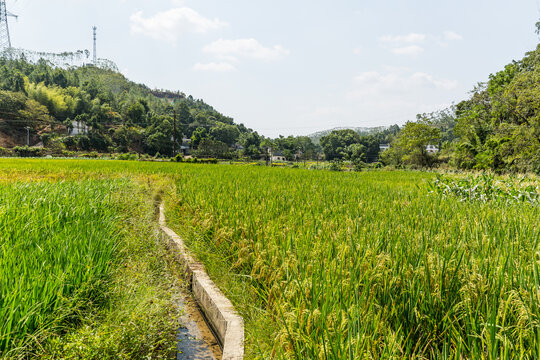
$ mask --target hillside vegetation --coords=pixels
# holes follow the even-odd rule
[[[84,67],[65,69],[54,67],[42,60],[35,64],[20,60],[0,59],[0,135],[2,142],[0,146],[8,147],[26,144],[26,126],[30,127],[32,145],[40,143],[60,154],[62,150],[110,152],[133,152],[172,155],[174,148],[180,149],[183,136],[191,138],[196,131],[212,134],[213,139],[229,146],[237,142],[242,135],[249,135],[252,131],[221,114],[205,103],[179,92],[151,90],[145,86],[128,81],[121,73],[95,67]],[[68,137],[74,121],[88,127],[87,133]],[[176,130],[174,124],[175,111],[177,116]]]

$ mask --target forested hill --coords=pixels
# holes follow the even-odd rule
[[[197,100],[180,92],[152,90],[145,86],[130,81],[118,72],[90,66],[66,69],[55,67],[42,60],[34,64],[23,60],[0,59],[0,147],[11,147],[26,144],[26,127],[29,127],[30,145],[43,144],[47,147],[77,151],[122,152],[141,152],[155,154],[171,155],[174,147],[179,148],[183,137],[191,138],[197,131],[202,134],[212,134],[213,139],[229,146],[234,145],[242,135],[249,137],[253,131],[240,124],[235,124],[232,118],[223,115],[201,100]],[[82,135],[68,136],[79,123],[84,130]],[[173,115],[177,114],[177,128],[175,132]],[[177,144],[172,143],[176,136]]]

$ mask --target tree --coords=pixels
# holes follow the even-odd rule
[[[361,136],[359,142],[364,148],[363,151],[366,159],[361,161],[368,162],[373,162],[377,161],[379,156],[380,150],[380,142],[378,138],[374,135],[369,135],[365,136]]]
[[[181,102],[177,109],[179,122],[183,125],[189,125],[192,121],[193,123],[193,118],[188,107],[185,102]]]
[[[357,143],[353,144],[352,144],[345,148],[346,159],[351,161],[356,164],[363,162],[366,162],[366,149],[364,145]]]
[[[9,82],[10,84],[9,83],[10,90],[17,92],[22,92],[26,94],[25,84],[24,77],[19,71],[15,71]]]
[[[123,152],[135,151],[139,153],[143,151],[143,142],[144,136],[143,131],[141,128],[125,126],[122,126],[113,131],[112,139],[118,147],[116,151]],[[153,141],[151,139],[150,143]]]
[[[240,135],[239,131],[236,126],[224,124],[220,124],[215,127],[211,128],[210,132],[210,136],[214,139],[222,142],[230,146],[232,146],[238,139]]]
[[[513,62],[500,71],[489,76],[489,81],[475,88],[470,99],[463,101],[456,106],[457,123],[455,129],[455,133],[459,138],[453,157],[453,164],[461,168],[490,169],[498,171],[540,172],[540,89],[537,85],[540,81],[540,44],[536,50],[528,53],[522,60]]]
[[[407,122],[402,129],[393,145],[404,153],[403,160],[406,163],[423,166],[432,166],[432,158],[428,153],[426,149],[428,145],[438,144],[440,140],[440,130],[432,125],[426,123],[416,122]]]
[[[0,111],[3,118],[8,118],[11,116],[16,116],[19,111],[24,109],[26,104],[26,98],[24,94],[15,92],[7,91],[0,91]]]
[[[456,136],[454,130],[456,123],[456,115],[455,117],[456,110],[456,106],[452,106],[444,110],[437,111],[430,113],[425,113],[417,115],[417,121],[426,123],[434,126],[440,129],[441,133],[441,145],[445,143],[449,143],[455,140]]]
[[[229,146],[223,142],[208,138],[204,138],[200,143],[197,150],[195,151],[195,155],[199,157],[209,157],[222,159],[226,159],[231,158],[231,152]]]
[[[146,110],[144,106],[139,102],[136,102],[128,107],[126,111],[126,116],[130,123],[134,125],[145,125],[146,121]]]
[[[52,122],[52,120],[46,107],[31,99],[27,99],[25,105],[25,109],[19,110],[19,114],[28,121],[25,125],[34,125],[40,123],[43,125]]]
[[[203,127],[198,127],[194,132],[192,136],[191,141],[192,146],[196,149],[199,145],[201,141],[205,139],[209,136],[208,132],[205,127],[204,129]]]
[[[257,132],[250,131],[252,132],[242,133],[239,139],[240,144],[244,147],[244,155],[254,159],[258,158],[260,156],[260,152],[259,147],[260,147],[261,139]]]
[[[144,149],[149,153],[154,155],[157,153],[171,155],[173,151],[172,130],[172,120],[171,116],[161,115],[152,117],[151,121],[152,125],[145,129]]]
[[[360,143],[360,137],[358,133],[350,129],[345,130],[335,130],[325,137],[321,138],[320,143],[322,147],[324,153],[327,160],[332,160],[336,159],[341,160],[346,157],[346,148],[351,145]]]

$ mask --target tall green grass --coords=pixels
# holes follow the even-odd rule
[[[170,204],[168,218],[185,237],[190,247],[207,266],[209,271],[231,298],[246,320],[249,358],[324,359],[404,358],[448,359],[540,359],[540,282],[539,275],[540,207],[528,202],[464,201],[459,197],[429,192],[436,175],[417,172],[386,172],[340,173],[256,167],[85,161],[27,161],[15,164],[6,160],[0,166],[10,166],[21,172],[36,172],[46,178],[60,169],[66,175],[109,174],[113,176],[152,174],[176,179],[176,191]]]
[[[208,265],[213,276],[239,279],[242,286],[227,285],[229,292],[246,318],[250,356],[264,358],[331,359],[400,358],[461,359],[465,358],[506,359],[540,357],[539,298],[539,272],[540,208],[527,203],[464,202],[429,192],[428,183],[434,176],[426,173],[398,172],[339,173],[267,168],[184,166],[178,171],[176,207],[170,216],[178,219],[177,228],[185,233],[189,244]]]
[[[116,261],[115,253],[119,241],[118,216],[110,196],[123,184],[119,181],[81,181],[83,182],[39,183],[17,183],[0,185],[0,354],[23,347],[33,338],[38,338],[42,332],[55,328],[59,329],[79,320],[84,313],[84,308],[101,301],[110,273],[110,269]]]

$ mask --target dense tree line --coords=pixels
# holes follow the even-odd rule
[[[213,141],[230,147],[237,143],[241,136],[247,136],[254,132],[241,124],[235,124],[232,118],[222,115],[204,102],[181,93],[151,90],[145,86],[128,81],[122,74],[109,70],[93,67],[84,67],[65,69],[52,66],[42,59],[35,64],[22,60],[12,60],[0,59],[0,129],[5,135],[25,133],[24,128],[30,127],[34,142],[40,142],[49,147],[76,151],[129,152],[170,155],[181,146],[183,137],[191,138],[198,132],[205,132]],[[73,127],[73,121],[88,127],[87,133],[74,136],[67,136]],[[174,117],[176,113],[176,128]]]
[[[334,161],[335,160],[339,161],[346,160],[355,163],[371,163],[379,161],[380,151],[381,153],[380,145],[392,142],[395,136],[399,133],[400,129],[399,125],[394,125],[377,133],[368,135],[360,135],[358,132],[351,129],[341,130],[335,130],[320,139],[320,144],[326,160]]]

